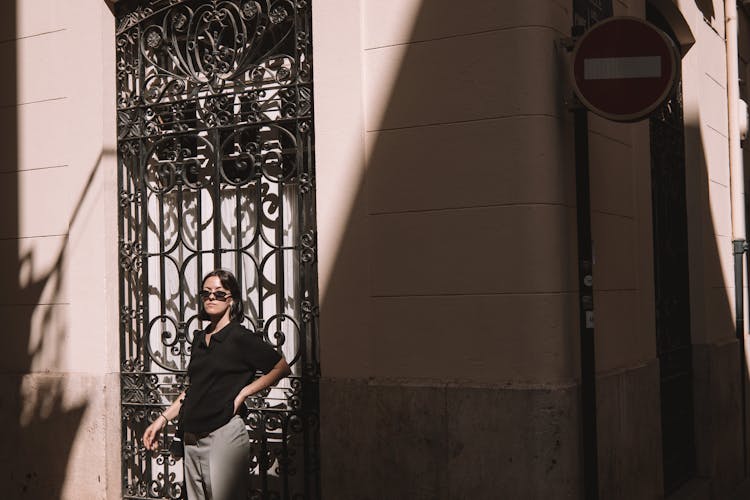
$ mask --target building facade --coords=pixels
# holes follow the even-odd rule
[[[0,110],[3,129],[2,290],[0,300],[9,330],[1,363],[4,482],[10,498],[103,498],[180,497],[179,477],[158,477],[159,471],[179,471],[180,463],[156,462],[138,449],[138,431],[168,399],[169,391],[135,396],[127,382],[130,342],[141,355],[152,344],[132,332],[176,311],[181,324],[154,335],[163,358],[152,348],[148,360],[165,365],[156,385],[174,384],[185,352],[167,349],[168,340],[191,330],[189,294],[201,266],[175,278],[139,250],[123,250],[123,208],[139,197],[122,183],[128,141],[152,144],[193,133],[208,145],[195,145],[191,158],[216,150],[217,172],[232,160],[236,176],[224,180],[242,192],[240,158],[233,149],[251,123],[280,164],[302,158],[314,168],[303,173],[259,173],[300,187],[291,195],[282,186],[263,192],[300,198],[314,194],[313,218],[284,227],[256,219],[281,235],[266,253],[289,247],[294,255],[257,280],[285,282],[284,262],[295,268],[290,288],[318,273],[314,284],[274,300],[268,315],[249,310],[248,319],[261,331],[268,318],[284,314],[304,327],[299,381],[308,391],[300,404],[316,418],[305,421],[297,475],[306,486],[286,486],[289,452],[280,452],[253,473],[267,478],[258,493],[331,499],[438,498],[579,499],[585,495],[582,413],[573,108],[578,107],[568,82],[569,46],[576,10],[573,0],[416,0],[178,1],[24,0],[1,6],[0,57],[7,69]],[[680,78],[666,105],[646,121],[617,123],[589,114],[590,183],[594,289],[598,473],[600,499],[731,498],[747,478],[747,422],[735,302],[734,223],[745,215],[732,210],[730,165],[730,139],[725,2],[718,0],[613,0],[611,13],[649,20],[672,37],[681,59]],[[132,79],[136,102],[153,72],[120,62],[121,38],[142,27],[131,53],[147,62],[164,41],[146,31],[156,17],[196,12],[201,7],[234,11],[243,26],[263,12],[271,28],[308,11],[312,37],[301,42],[296,23],[294,68],[269,48],[263,68],[281,88],[295,74],[296,109],[287,113],[280,98],[253,115],[252,92],[271,89],[248,75],[229,112],[233,130],[196,111],[186,129],[175,127],[179,91],[167,99],[171,122],[162,116],[150,134],[124,130],[123,80]],[[157,224],[175,215],[213,237],[205,266],[246,267],[218,250],[252,253],[193,205],[168,205],[152,219],[128,215],[149,243],[171,241]],[[252,190],[231,197],[232,209],[214,204],[230,231],[264,210],[242,201]],[[169,157],[143,154],[131,174],[154,194],[172,181],[148,169]],[[738,11],[740,94],[746,95],[750,11]],[[128,306],[128,262],[141,259],[149,273],[136,279],[146,290]],[[153,57],[152,64],[177,74],[178,59]],[[294,410],[294,383],[277,393]],[[186,174],[181,189],[192,182],[198,193],[213,189]],[[164,305],[168,290],[188,305]],[[210,102],[196,89],[195,106]],[[143,317],[136,307],[155,300]],[[308,63],[312,77],[294,73]]]

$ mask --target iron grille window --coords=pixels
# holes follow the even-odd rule
[[[293,375],[249,402],[252,410],[246,422],[252,447],[250,498],[318,498],[318,406],[317,293],[313,141],[311,33],[310,2],[305,0],[131,0],[117,3],[117,85],[120,267],[123,490],[125,498],[184,498],[181,461],[172,460],[166,450],[175,428],[169,424],[159,453],[147,452],[140,439],[144,430],[187,385],[186,372],[194,332],[202,326],[197,318],[200,282],[204,273],[219,267],[234,271],[246,295],[245,324],[287,357]]]
[[[693,409],[693,378],[689,288],[688,234],[685,182],[686,172],[682,84],[680,79],[668,99],[650,119],[651,165],[657,352],[660,364],[660,388],[663,476],[665,494],[670,494],[696,475],[696,450]],[[677,40],[668,23],[654,7],[647,3],[647,19]]]

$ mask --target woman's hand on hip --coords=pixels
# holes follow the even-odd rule
[[[235,397],[233,404],[233,415],[237,415],[239,410],[241,406],[244,402],[246,398],[243,391],[239,391],[241,392]]]

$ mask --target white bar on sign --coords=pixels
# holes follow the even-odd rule
[[[661,77],[661,56],[645,56],[643,57],[623,57],[601,58],[592,58],[584,59],[584,80],[624,79],[635,78],[657,78]]]

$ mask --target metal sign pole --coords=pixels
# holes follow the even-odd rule
[[[574,123],[575,145],[578,265],[579,309],[581,379],[581,411],[585,500],[599,500],[598,476],[597,418],[595,366],[593,279],[593,270],[590,211],[589,156],[588,133],[588,110],[581,107],[574,110]]]

